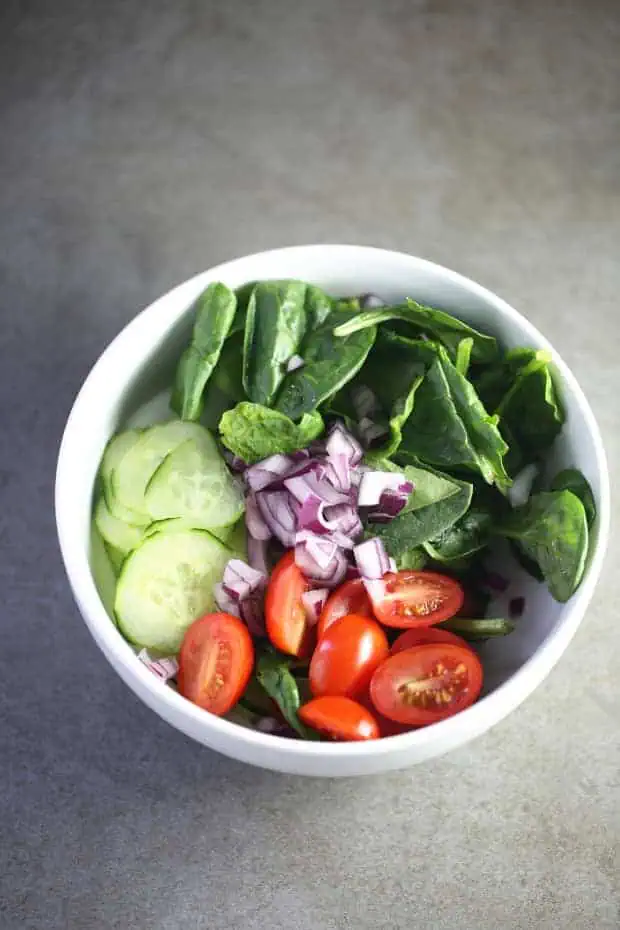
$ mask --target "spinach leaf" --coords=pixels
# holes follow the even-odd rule
[[[492,512],[487,507],[476,502],[475,497],[472,505],[468,511],[444,532],[423,544],[425,551],[434,561],[443,562],[466,559],[472,555],[484,549],[488,544],[494,520]]]
[[[455,617],[438,625],[437,629],[445,629],[460,636],[464,639],[471,642],[482,641],[493,637],[509,635],[515,628],[513,623],[505,619],[497,618],[470,619]]]
[[[426,565],[428,561],[427,555],[422,547],[416,547],[416,548],[405,550],[397,555],[395,558],[397,569],[400,571],[405,570],[418,571],[423,569]]]
[[[527,557],[538,565],[553,597],[560,602],[566,602],[578,587],[583,575],[588,549],[588,528],[585,509],[580,499],[569,490],[543,492],[532,496],[524,506],[515,509],[497,528],[497,533],[517,542]]]
[[[236,298],[234,293],[222,283],[211,283],[196,302],[196,313],[191,342],[180,358],[177,368],[171,400],[171,407],[182,419],[194,421],[200,419],[203,403],[202,396],[206,385],[216,365],[232,324],[236,308]]]
[[[462,321],[443,311],[420,304],[409,298],[402,304],[363,311],[352,320],[338,326],[334,333],[338,336],[348,336],[367,327],[394,320],[404,321],[414,327],[416,331],[431,334],[442,342],[454,358],[460,342],[463,338],[471,338],[473,342],[471,355],[474,361],[482,363],[494,360],[499,353],[496,338],[477,331]]]
[[[312,411],[338,391],[355,376],[365,362],[375,340],[376,329],[370,328],[341,340],[333,335],[334,320],[350,317],[353,311],[336,302],[331,313],[322,319],[320,324],[309,330],[300,347],[300,353],[305,365],[286,375],[275,405],[278,410],[294,419]],[[319,288],[313,288],[310,313],[314,314],[315,321],[320,319],[325,309],[318,297],[320,293]]]
[[[349,393],[354,390],[360,390],[368,386],[377,401],[377,410],[368,414],[374,422],[387,425],[390,435],[386,442],[376,450],[376,454],[382,457],[389,457],[397,451],[402,439],[402,428],[413,409],[416,391],[422,383],[425,367],[417,352],[410,351],[410,341],[388,331],[380,331],[361,372],[351,384]],[[345,399],[346,409],[351,410],[352,406],[349,399]],[[337,397],[342,397],[342,391]]]
[[[298,718],[298,712],[300,705],[300,697],[297,683],[290,670],[291,660],[281,655],[269,652],[262,655],[258,659],[256,675],[258,681],[269,696],[275,701],[288,724],[302,737],[308,738],[309,733]]]
[[[580,499],[584,507],[589,528],[591,528],[596,519],[597,510],[594,496],[590,484],[582,473],[576,469],[570,468],[562,471],[556,475],[551,484],[551,491],[557,491],[566,490],[570,491]]]
[[[286,363],[297,352],[306,329],[306,313],[305,306],[306,284],[299,281],[266,281],[256,284],[249,300],[246,316],[243,361],[243,383],[247,396],[256,403],[268,406],[272,404],[285,375]]]
[[[523,463],[531,462],[548,450],[560,432],[564,423],[565,417],[555,390],[549,367],[547,352],[535,352],[536,358],[526,364],[517,372],[514,382],[501,401],[496,410],[500,417],[500,425],[516,445],[521,453],[521,463],[516,463],[517,468]]]
[[[295,424],[290,418],[279,412],[258,404],[247,402],[238,403],[232,410],[227,411],[222,415],[219,425],[221,440],[226,447],[249,464],[256,462],[276,453],[286,454],[305,447],[323,432],[324,426],[321,415],[316,411],[310,414],[304,414],[299,424]]]
[[[245,284],[236,289],[235,293],[237,300],[237,307],[234,319],[229,333],[229,337],[237,333],[245,331],[245,324],[248,304],[253,291],[257,282],[252,281]]]
[[[508,448],[498,429],[498,418],[489,416],[470,382],[460,374],[450,360],[445,349],[440,345],[409,340],[412,350],[417,352],[421,360],[431,360],[423,382],[417,391],[413,409],[403,428],[401,445],[398,451],[399,456],[417,459],[429,464],[445,468],[464,466],[480,473],[487,483],[504,487],[510,483],[503,461]]]
[[[396,518],[385,524],[368,524],[367,535],[379,536],[383,541],[389,554],[398,562],[425,542],[440,535],[457,521],[467,510],[471,502],[473,489],[472,485],[417,466],[407,466],[399,469],[414,485],[414,490],[410,496],[406,506]],[[408,558],[418,558],[409,554]]]
[[[242,383],[242,366],[243,332],[237,331],[234,335],[230,336],[225,343],[216,366],[206,387],[203,397],[203,411],[201,415],[201,422],[211,430],[217,430],[220,419],[223,413],[245,398],[245,394]]]
[[[469,337],[461,340],[458,344],[455,359],[455,366],[458,372],[464,377],[466,377],[468,373],[473,345],[473,339]]]

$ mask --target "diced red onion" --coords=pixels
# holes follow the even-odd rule
[[[329,595],[329,590],[326,588],[315,589],[302,593],[301,598],[308,623],[312,626],[318,622],[321,612]]]
[[[321,582],[324,586],[330,588],[335,586],[341,582],[346,572],[347,561],[341,549],[328,537],[323,537],[307,532],[299,535],[300,539],[295,546],[295,561],[304,575],[309,579]]]
[[[275,454],[246,469],[245,474],[245,479],[248,485],[252,490],[257,491],[269,486],[274,480],[290,471],[294,464],[290,457],[282,454]]]
[[[390,560],[382,540],[376,536],[354,547],[354,556],[359,572],[363,579],[379,579],[390,570]]]
[[[348,581],[358,579],[360,576],[359,571],[356,565],[349,563],[347,566],[347,568],[344,580]]]
[[[259,719],[256,724],[256,729],[261,732],[268,733],[274,733],[280,728],[280,722],[273,717],[266,716]]]
[[[177,659],[173,656],[169,657],[157,658],[152,658],[146,649],[142,649],[137,655],[141,662],[157,677],[165,683],[177,677],[179,667]]]
[[[285,491],[276,491],[266,490],[257,494],[256,499],[261,515],[273,534],[286,548],[293,545],[297,521],[297,508],[293,506],[290,494]]]
[[[228,464],[232,471],[240,473],[245,471],[247,467],[247,463],[238,456],[234,455],[230,450],[224,448],[222,451],[223,456],[227,464]]]
[[[351,396],[352,403],[359,421],[361,421],[380,410],[380,406],[374,393],[367,385],[360,385],[352,389]]]
[[[217,590],[215,595],[219,606],[219,597],[232,600],[234,604],[238,606],[239,614],[246,623],[250,632],[257,636],[264,635],[264,621],[263,617],[264,595],[267,579],[266,575],[239,559],[230,559],[225,568],[223,580],[221,586],[216,585]]]
[[[509,608],[510,618],[515,619],[521,617],[524,611],[525,607],[525,598],[521,596],[510,599]]]
[[[481,583],[486,587],[493,591],[500,593],[505,592],[509,586],[509,580],[497,572],[490,570],[485,570],[481,579]]]
[[[537,465],[532,463],[524,467],[515,478],[512,485],[507,492],[507,496],[510,503],[513,508],[526,504],[529,498],[532,486],[539,470]]]
[[[367,293],[360,296],[359,300],[360,308],[365,309],[375,309],[386,306],[385,302],[381,298],[376,295],[371,293]]]
[[[394,573],[398,572],[397,571],[397,567],[395,559],[394,559],[390,557],[389,560],[389,572]]]
[[[312,494],[327,504],[349,503],[349,494],[336,490],[326,476],[326,465],[320,464],[319,468],[308,468],[303,474],[299,473],[291,477],[284,478],[283,485],[301,505]]]
[[[388,433],[388,428],[375,422],[368,417],[364,417],[359,422],[359,432],[366,446],[370,446],[373,441],[384,436]]]
[[[332,457],[340,455],[346,456],[351,467],[358,466],[363,457],[363,449],[355,437],[338,421],[333,426],[327,439],[325,446],[328,457]]]
[[[369,509],[367,515],[367,519],[371,522],[385,523],[390,521],[400,514],[408,501],[409,493],[403,493],[400,491],[386,490],[382,494],[378,504],[375,508]]]
[[[406,481],[404,474],[398,473],[368,470],[362,475],[358,495],[358,506],[363,507],[373,506],[379,504],[382,495],[385,491],[390,490],[408,496],[414,488],[411,482]]]
[[[249,535],[247,541],[248,563],[256,570],[266,575],[270,574],[267,562],[267,541],[257,539]]]
[[[246,496],[245,507],[245,521],[248,532],[254,539],[264,541],[268,540],[271,536],[271,531],[264,519],[262,515],[254,495],[250,493]]]
[[[287,372],[292,372],[300,368],[305,364],[303,358],[299,355],[294,355],[289,358],[286,367]]]
[[[237,617],[241,617],[241,612],[238,599],[236,599],[229,594],[221,583],[216,583],[213,588],[213,593],[217,606],[224,612],[232,614]]]
[[[363,583],[366,591],[370,599],[373,604],[379,604],[384,600],[386,588],[386,583],[382,578],[378,579],[371,579],[363,578]]]

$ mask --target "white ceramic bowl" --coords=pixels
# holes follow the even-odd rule
[[[307,775],[340,776],[376,773],[411,765],[441,754],[481,734],[520,704],[549,673],[573,637],[592,595],[600,571],[608,534],[609,512],[608,474],[600,433],[591,410],[573,374],[534,326],[504,301],[477,284],[445,268],[405,254],[357,246],[319,245],[281,249],[248,256],[213,268],[180,285],[145,309],[115,338],[91,370],[72,408],[61,443],[56,478],[56,519],[62,555],[77,604],[97,644],[128,686],[150,707],[173,726],[207,746],[242,761],[280,771]],[[452,312],[480,328],[497,334],[507,346],[520,345],[551,349],[568,421],[548,461],[549,472],[571,465],[581,468],[593,487],[599,510],[589,564],[580,588],[567,604],[556,603],[542,586],[511,569],[515,581],[510,592],[526,595],[526,611],[513,635],[485,646],[486,696],[466,711],[428,728],[387,739],[365,743],[332,744],[289,740],[245,729],[203,711],[160,682],[142,664],[111,621],[94,581],[92,570],[91,513],[94,484],[101,455],[108,439],[144,401],[170,382],[174,366],[191,327],[189,307],[209,282],[219,280],[234,288],[248,281],[269,278],[298,278],[315,283],[336,296],[373,292],[392,302],[409,295]]]

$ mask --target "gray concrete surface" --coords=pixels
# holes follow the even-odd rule
[[[618,349],[620,334],[620,7],[612,0],[524,2],[322,0],[318,2],[78,0],[4,0],[0,6],[0,666],[0,928],[255,930],[358,928],[612,930],[620,921],[620,790],[617,538],[613,541],[603,581],[574,644],[549,679],[525,705],[481,740],[435,763],[386,777],[340,782],[308,781],[251,770],[203,750],[161,723],[128,692],[93,644],[72,602],[57,552],[52,505],[53,472],[60,433],[73,396],[97,354],[131,316],[170,285],[217,261],[264,247],[321,240],[368,243],[416,252],[464,271],[502,294],[549,334],[583,383],[603,429],[613,473],[620,453]]]

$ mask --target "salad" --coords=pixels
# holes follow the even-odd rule
[[[268,280],[231,290],[222,283],[211,283],[196,302],[192,337],[177,365],[168,418],[143,429],[126,429],[110,439],[102,459],[93,519],[115,573],[113,620],[154,674],[204,710],[275,735],[307,739],[363,740],[385,737],[442,720],[477,701],[485,676],[476,643],[512,632],[524,598],[513,597],[508,617],[486,616],[490,594],[509,583],[489,569],[488,556],[503,545],[559,602],[568,600],[581,582],[588,553],[589,530],[596,515],[592,491],[582,473],[567,468],[545,486],[541,462],[562,429],[565,415],[550,370],[550,354],[529,348],[504,349],[493,335],[477,331],[454,316],[411,299],[389,306],[376,296],[336,298],[305,282]]]

